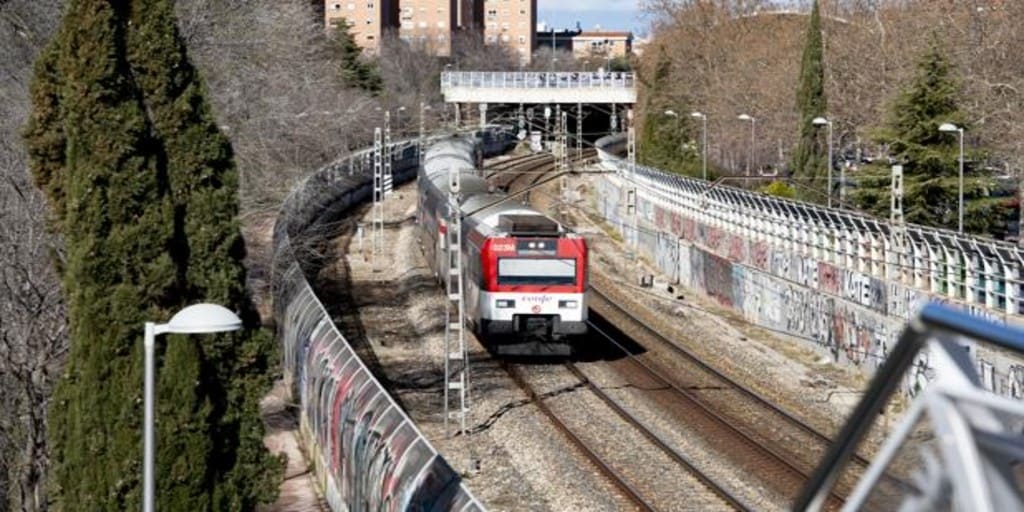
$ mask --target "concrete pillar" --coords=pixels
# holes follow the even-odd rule
[[[870,261],[871,274],[879,278],[886,278],[885,266],[885,235],[881,233],[872,234],[870,254],[871,263]]]
[[[942,252],[927,242],[925,242],[929,264],[928,280],[929,284],[927,291],[937,294],[941,292],[941,284],[940,280],[944,269],[944,256]]]
[[[982,269],[984,274],[985,284],[984,288],[985,292],[985,303],[987,308],[994,310],[998,308],[997,283],[1003,278],[1000,266],[997,262],[987,259],[982,259]]]
[[[926,290],[929,285],[926,280],[928,264],[925,248],[918,244],[914,243],[913,246],[914,253],[913,266],[913,273],[914,277],[913,286],[917,289],[922,290]]]
[[[1005,312],[1009,315],[1015,315],[1019,314],[1018,302],[1021,295],[1021,285],[1017,282],[1021,277],[1019,266],[1014,265],[1004,265],[1005,285]]]
[[[966,303],[971,304],[978,303],[978,293],[980,286],[978,271],[979,269],[979,262],[976,255],[971,255],[965,254],[965,265],[964,298]]]
[[[959,250],[944,248],[945,253],[946,275],[946,293],[948,298],[957,298],[959,295],[960,281],[959,262]]]

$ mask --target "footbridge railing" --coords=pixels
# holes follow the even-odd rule
[[[636,102],[637,86],[635,74],[628,72],[504,72],[448,71],[441,75],[441,89],[446,101],[456,103],[478,103],[575,104],[579,103],[594,104],[632,104]]]
[[[907,374],[924,352],[933,360],[936,374],[931,384],[909,407],[849,496],[843,510],[945,510],[993,512],[1007,510],[1024,510],[1024,483],[1019,476],[1024,460],[1024,401],[995,394],[983,387],[982,378],[964,348],[981,343],[1011,353],[1024,360],[1024,330],[997,325],[950,308],[932,304],[927,306],[910,322],[883,366],[876,374],[861,400],[796,502],[793,510],[822,510],[832,488],[839,480],[869,431],[879,420]],[[893,481],[903,484],[893,493]]]

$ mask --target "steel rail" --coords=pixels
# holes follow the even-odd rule
[[[502,365],[517,385],[526,393],[529,398],[569,441],[616,487],[625,494],[631,502],[642,510],[652,512],[656,510],[650,503],[646,501],[636,489],[627,482],[623,476],[616,471],[593,450],[563,422],[528,383],[515,366],[507,362],[503,362]]]
[[[810,472],[798,467],[785,455],[759,441],[740,427],[732,420],[710,406],[693,393],[680,387],[670,379],[664,376],[634,355],[622,344],[600,327],[592,320],[588,320],[588,324],[591,330],[601,335],[625,353],[631,362],[643,368],[651,375],[676,392],[677,396],[681,397],[700,411],[708,418],[741,441],[749,445],[752,449],[760,452],[764,456],[803,482],[810,478]],[[830,499],[837,509],[845,501],[844,497],[833,491]]]
[[[691,351],[675,343],[665,335],[658,331],[647,323],[642,321],[634,314],[621,305],[611,299],[599,289],[592,285],[589,290],[606,304],[627,317],[671,350],[684,357],[715,378],[722,381],[729,386],[774,414],[779,415],[801,430],[810,435],[823,444],[826,450],[834,442],[832,438],[821,432],[786,410],[762,397],[751,389],[706,363]],[[916,490],[916,486],[897,477],[886,474],[885,480],[905,490]],[[864,468],[870,466],[870,461],[860,455],[854,454],[851,459]]]
[[[597,396],[623,419],[630,424],[663,452],[688,471],[716,495],[735,509],[743,512],[755,510],[748,506],[692,463],[644,424],[635,416],[631,414],[614,399],[596,385],[573,363],[566,363],[566,367],[587,386],[589,390]]]

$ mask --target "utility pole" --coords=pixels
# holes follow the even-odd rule
[[[627,110],[627,147],[629,167],[627,206],[632,215],[632,237],[631,242],[635,248],[638,244],[638,223],[636,173],[636,140],[635,129],[633,120],[634,116],[632,108]]]
[[[886,278],[891,279],[897,276],[903,276],[902,260],[904,259],[904,251],[908,248],[906,242],[903,203],[904,188],[903,183],[903,165],[893,165],[891,183],[891,205],[890,220],[892,240],[896,256],[896,262],[890,262],[886,271]]]
[[[384,197],[390,196],[393,192],[393,178],[392,165],[393,157],[392,153],[391,134],[390,111],[386,111],[385,114],[383,140],[383,189]]]
[[[371,259],[372,269],[375,273],[380,271],[380,261],[383,250],[383,226],[384,174],[382,162],[383,156],[383,134],[381,128],[376,127],[374,133],[373,169],[374,174],[373,183],[373,203],[371,237],[372,254]]]
[[[421,101],[419,111],[419,126],[418,143],[417,154],[419,162],[422,165],[424,157],[425,141],[425,115],[427,107],[425,102]]]
[[[449,169],[448,209],[447,222],[445,233],[445,261],[446,301],[444,391],[444,427],[447,436],[451,436],[448,424],[452,412],[450,408],[450,393],[456,391],[458,398],[458,408],[455,412],[459,419],[461,432],[466,432],[466,415],[468,411],[466,404],[467,391],[469,384],[469,364],[464,335],[464,311],[463,296],[461,242],[460,169],[453,167]]]
[[[567,173],[569,169],[568,160],[568,125],[567,127],[568,112],[563,111],[560,116],[559,123],[558,158],[556,172],[563,173]],[[563,202],[569,201],[568,194],[568,177],[563,174],[559,177],[560,193]]]
[[[578,160],[582,159],[583,141],[583,105],[581,101],[577,105],[576,130],[576,156]]]

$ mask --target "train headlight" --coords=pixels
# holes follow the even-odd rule
[[[510,300],[500,299],[495,301],[496,308],[515,308],[515,300]]]
[[[564,309],[577,309],[579,306],[579,302],[575,300],[561,300],[558,304],[559,308]]]

